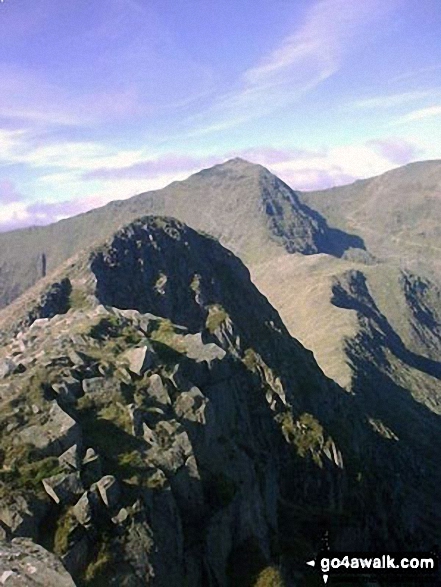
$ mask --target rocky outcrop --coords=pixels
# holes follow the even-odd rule
[[[16,538],[10,543],[4,542],[0,542],[0,583],[9,587],[35,587],[39,586],[50,587],[75,587],[73,580],[62,564],[54,555],[38,545],[27,539],[20,539]]]

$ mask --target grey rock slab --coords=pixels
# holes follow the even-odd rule
[[[58,457],[60,465],[65,468],[69,470],[79,470],[81,461],[79,451],[77,444],[74,444],[68,449]]]
[[[82,382],[82,388],[85,394],[89,394],[104,395],[111,392],[115,391],[119,391],[120,387],[119,383],[113,379],[108,377],[95,377],[91,378],[85,379]]]
[[[214,360],[222,360],[226,355],[226,351],[214,343],[204,343],[200,332],[195,334],[187,334],[184,338],[186,349],[186,353],[188,357],[197,361],[197,362],[206,361],[209,363]]]
[[[127,363],[130,371],[137,375],[141,375],[147,370],[152,368],[156,361],[156,355],[150,345],[145,345],[143,346],[127,350],[121,355],[121,359]]]
[[[54,555],[30,540],[21,538],[17,538],[10,542],[0,542],[0,584],[10,587],[75,587],[75,583],[58,558]]]
[[[117,525],[121,525],[124,524],[129,517],[129,513],[127,509],[125,508],[121,508],[117,514],[113,517],[112,518],[112,522]]]
[[[149,396],[157,402],[162,405],[170,405],[171,401],[166,387],[163,382],[161,378],[158,374],[153,374],[149,379],[149,383],[148,392]]]
[[[92,522],[93,512],[93,501],[90,496],[88,492],[85,492],[80,498],[73,508],[73,512],[77,520],[80,524],[84,526],[88,526]]]
[[[70,416],[54,401],[49,411],[47,421],[43,423],[29,426],[20,432],[20,436],[23,442],[31,444],[41,451],[42,454],[49,455],[58,456],[74,444],[81,445],[81,429],[77,422]]]
[[[157,439],[155,433],[147,424],[147,423],[143,422],[143,437],[146,442],[151,446],[157,446]]]

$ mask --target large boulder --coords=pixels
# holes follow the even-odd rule
[[[44,423],[35,424],[27,427],[19,433],[23,442],[30,444],[37,448],[42,456],[58,456],[74,444],[81,444],[81,429],[75,420],[70,416],[54,401],[48,413],[48,417]]]
[[[41,546],[34,543],[30,539],[17,538],[10,542],[0,541],[0,583],[9,587],[76,587],[72,578],[55,555],[47,551]]]

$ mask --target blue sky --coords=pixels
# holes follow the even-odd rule
[[[441,158],[441,2],[432,0],[222,0],[3,0],[0,5],[0,230],[45,223],[181,179],[195,171],[237,155],[265,165],[296,189],[313,189],[347,183],[361,177],[368,177],[415,160]]]

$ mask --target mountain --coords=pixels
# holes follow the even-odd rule
[[[96,210],[44,227],[37,227],[0,234],[0,307],[5,306],[38,280],[44,273],[52,271],[80,250],[110,236],[115,229],[146,213],[174,216],[193,227],[219,239],[222,244],[240,256],[248,263],[277,256],[283,250],[308,254],[324,252],[340,257],[349,248],[364,248],[362,240],[329,226],[322,217],[299,200],[297,194],[279,179],[264,168],[239,159],[234,159],[224,164],[202,171],[181,182],[175,182],[161,190],[145,193],[124,201],[116,201]]]
[[[441,250],[441,228],[438,220],[441,216],[441,160],[412,163],[370,179],[358,181],[350,185],[319,191],[298,194],[301,201],[316,210],[326,218],[330,224],[344,231],[348,231],[362,237],[369,251],[380,259],[388,260],[417,269],[423,267],[431,272],[436,267],[437,274],[441,274],[440,254]]]
[[[387,490],[399,469],[407,491],[416,490],[424,476],[411,459],[415,448],[394,440],[393,434],[367,423],[355,399],[322,374],[311,354],[290,336],[278,315],[250,281],[247,267],[211,237],[203,236],[174,219],[149,216],[128,224],[102,243],[80,253],[9,306],[1,315],[0,387],[1,413],[0,528],[4,538],[27,537],[56,553],[79,585],[251,586],[268,576],[287,586],[314,573],[304,569],[305,557],[314,556],[326,531],[340,547],[404,546],[412,530],[414,546],[427,540],[399,493]],[[417,515],[432,516],[434,493],[423,491],[425,511],[417,508]],[[395,516],[395,525],[385,529],[391,511]],[[439,474],[429,470],[435,483]]]
[[[178,491],[179,531],[184,540],[173,547],[187,554],[188,529],[196,527],[202,536],[222,534],[226,541],[216,547],[223,554],[218,566],[209,557],[207,544],[196,546],[205,569],[193,581],[209,581],[214,574],[222,586],[234,560],[262,560],[259,569],[235,569],[245,586],[257,572],[273,572],[279,562],[288,585],[297,583],[307,556],[314,556],[324,531],[329,531],[333,548],[380,546],[395,550],[429,549],[439,541],[439,471],[441,395],[441,283],[436,256],[437,234],[432,215],[438,211],[439,162],[417,163],[353,185],[310,194],[295,192],[264,168],[236,159],[157,190],[45,227],[0,234],[2,304],[8,304],[0,313],[1,371],[6,378],[0,393],[23,393],[37,381],[51,383],[46,401],[58,401],[57,391],[80,386],[79,397],[59,406],[85,431],[88,448],[105,455],[109,449],[88,433],[106,419],[120,426],[119,416],[110,415],[114,404],[149,410],[121,385],[141,386],[149,397],[152,375],[158,375],[174,401],[182,391],[171,373],[183,360],[191,380],[209,402],[215,402],[210,383],[192,372],[199,351],[205,356],[207,343],[223,349],[221,381],[213,372],[215,390],[223,382],[236,399],[217,405],[214,421],[222,421],[224,408],[239,429],[244,421],[247,438],[227,434],[251,461],[243,461],[244,470],[261,470],[274,479],[264,501],[277,494],[277,515],[239,495],[234,515],[240,519],[245,510],[268,520],[246,548],[231,530],[231,518],[219,514],[215,532],[206,519],[200,527],[193,516],[186,527],[187,512]],[[122,376],[119,356],[145,345],[157,353],[164,352],[152,372]],[[210,458],[221,453],[222,466],[232,475],[225,452],[229,446],[202,440],[210,449],[195,448],[193,431],[184,426],[198,463],[201,458],[210,473],[201,482],[203,496],[212,491],[211,478],[220,472],[210,469]],[[87,380],[104,378],[123,395],[111,400],[107,390],[101,403],[89,405]],[[117,454],[101,458],[101,474],[113,476],[124,490],[128,482]],[[47,354],[54,365],[39,380],[33,370]],[[259,459],[267,450],[276,466],[273,475]],[[16,398],[5,412],[4,427],[10,425],[10,415],[22,404]],[[93,547],[86,557],[93,569],[103,561]],[[162,217],[133,221],[137,217],[150,213],[172,215],[180,220]],[[414,237],[430,251],[422,263]],[[152,531],[153,546],[166,542],[159,529]],[[130,437],[134,435],[134,419],[121,425]],[[232,479],[252,495],[247,479]],[[130,548],[124,536],[119,543],[125,558]],[[107,534],[92,526],[106,549]],[[144,464],[129,470],[144,479]],[[30,424],[17,411],[17,427]],[[48,403],[41,418],[52,422]],[[56,528],[46,542],[37,536],[51,550]],[[215,239],[232,250],[247,266],[219,245]],[[83,580],[87,569],[71,569]],[[59,553],[65,558],[71,547],[70,541]],[[266,399],[254,412],[256,396]],[[407,202],[399,223],[400,203]],[[219,491],[229,493],[221,478]],[[145,517],[153,515],[146,505]]]

